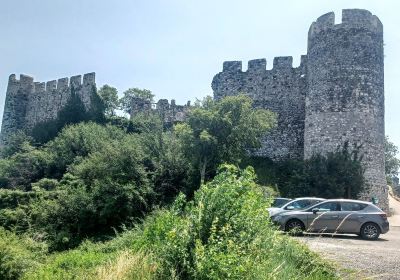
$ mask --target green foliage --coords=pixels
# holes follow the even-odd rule
[[[155,95],[149,90],[145,89],[133,88],[129,88],[129,89],[123,92],[123,96],[120,100],[120,109],[124,111],[125,113],[130,114],[131,112],[131,106],[132,98],[135,97],[139,98],[153,102],[153,99]]]
[[[259,147],[262,134],[275,124],[274,115],[266,111],[252,109],[250,100],[243,96],[226,98],[219,102],[206,99],[194,109],[185,123],[177,125],[172,132],[164,126],[160,116],[153,114],[137,114],[131,121],[113,116],[107,119],[107,126],[87,121],[69,125],[60,130],[55,138],[40,146],[32,146],[22,137],[0,162],[0,225],[19,234],[18,238],[25,239],[25,235],[47,243],[52,255],[35,258],[42,264],[26,273],[22,268],[20,274],[27,279],[108,279],[107,269],[124,272],[124,277],[129,278],[143,267],[146,277],[153,279],[236,279],[301,278],[332,279],[332,270],[306,249],[275,232],[268,219],[268,196],[274,191],[256,184],[254,172],[250,167],[242,171],[231,165],[224,165],[217,176],[198,190],[200,175],[209,179],[215,175],[218,164],[227,161],[236,165],[245,163],[248,149]],[[15,263],[19,264],[37,252],[39,257],[44,255],[42,250],[30,249]],[[106,243],[115,233],[132,224],[136,227]],[[144,217],[149,211],[168,204],[179,196],[170,207],[155,211],[153,215]],[[101,116],[90,110],[86,115],[101,123]],[[63,123],[74,119],[66,112],[60,113]],[[101,108],[103,100],[91,100],[95,108]],[[56,253],[61,250],[70,250],[63,253]],[[145,261],[138,261],[144,255]]]
[[[290,279],[294,277],[298,279],[324,277],[323,279],[333,279],[334,275],[329,267],[306,249],[294,242],[290,241],[285,237],[277,234],[269,223],[267,208],[269,204],[262,194],[262,190],[254,181],[255,177],[252,168],[241,171],[230,165],[225,165],[214,180],[201,187],[196,193],[193,201],[187,204],[182,213],[182,197],[178,198],[170,211],[162,211],[145,221],[141,235],[135,237],[134,249],[145,248],[155,255],[159,268],[157,272],[159,279],[166,279],[171,272],[179,279]]]
[[[20,152],[15,154],[8,158],[4,159],[0,159],[0,187],[3,188],[27,190],[28,192],[31,188],[30,183],[42,178],[45,174],[49,159],[46,153],[41,150],[38,150],[33,147],[29,145],[25,145],[23,150]]]
[[[260,175],[263,184],[268,184],[275,185],[281,196],[292,197],[313,196],[327,198],[351,198],[356,199],[363,188],[364,184],[364,168],[361,161],[360,147],[354,147],[350,148],[348,143],[345,143],[343,147],[339,148],[334,152],[327,153],[325,156],[317,154],[306,160],[285,160],[278,162],[273,162],[267,159],[261,158],[254,158],[250,161]]]
[[[154,189],[160,204],[170,204],[181,191],[190,197],[198,186],[197,184],[198,180],[195,176],[191,162],[185,157],[181,141],[179,141],[173,133],[167,132],[162,135],[162,148],[156,158],[154,174]]]
[[[57,191],[57,198],[52,200],[40,200],[32,204],[31,217],[36,231],[45,233],[51,244],[51,249],[60,250],[78,245],[83,238],[89,236],[99,236],[112,233],[112,228],[117,228],[133,219],[141,218],[149,209],[152,201],[153,191],[149,182],[148,177],[142,162],[143,158],[138,142],[133,136],[125,135],[124,141],[118,141],[110,142],[100,150],[92,153],[82,161],[77,161],[69,167],[69,171],[58,184]]]
[[[391,178],[396,177],[398,176],[398,172],[400,167],[400,161],[397,157],[398,152],[398,148],[395,144],[391,142],[388,136],[386,136],[385,139],[385,172],[388,180],[386,181],[391,182]]]
[[[16,133],[10,136],[7,145],[1,147],[0,153],[0,157],[2,158],[6,158],[11,156],[19,152],[22,152],[26,150],[30,146],[33,141],[33,138],[27,135],[22,131],[17,131]]]
[[[1,189],[0,190],[0,209],[12,208],[11,209],[18,207],[18,205],[23,204],[27,204],[38,195],[34,192],[29,192],[17,190]]]
[[[210,97],[205,99],[193,109],[191,111],[185,123],[176,125],[174,129],[177,136],[181,139],[185,149],[187,157],[193,162],[200,174],[202,183],[206,179],[212,177],[218,165],[224,162],[239,164],[247,155],[248,150],[260,147],[260,139],[265,132],[274,126],[276,121],[275,115],[271,112],[265,110],[252,108],[252,102],[250,98],[243,95],[226,97],[220,101],[214,101]]]
[[[29,238],[17,236],[14,233],[7,231],[0,227],[0,279],[4,279],[8,280],[19,279],[27,270],[35,268],[39,263],[40,259],[46,251],[46,247],[43,243],[38,243]]]
[[[83,274],[88,279],[100,279],[98,271],[105,268],[116,270],[115,265],[119,265],[119,271],[123,271],[124,263],[129,268],[123,277],[119,274],[120,279],[128,279],[129,271],[139,271],[138,267],[144,269],[149,279],[336,279],[333,269],[315,254],[289,237],[276,232],[270,223],[266,209],[269,205],[262,193],[261,187],[254,183],[255,176],[251,167],[242,171],[230,165],[225,165],[220,169],[220,173],[210,182],[202,186],[196,193],[193,201],[187,202],[181,194],[169,209],[159,210],[147,217],[141,227],[128,231],[108,242],[95,244],[86,242],[77,249],[55,255],[47,260],[44,264],[26,274],[24,279],[72,279],[81,278]],[[145,255],[152,265],[143,268],[142,264],[130,261],[132,255]]]
[[[119,106],[118,92],[116,88],[108,85],[106,84],[99,89],[98,94],[100,96],[104,103],[106,116],[115,116],[115,113]]]

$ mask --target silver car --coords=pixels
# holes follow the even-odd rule
[[[276,215],[289,211],[306,209],[307,208],[313,205],[325,200],[325,199],[321,198],[311,197],[301,197],[303,198],[298,198],[290,201],[278,207],[274,207],[268,208],[268,211],[271,218]]]
[[[388,233],[389,229],[389,224],[386,213],[371,203],[357,200],[338,199],[327,200],[304,210],[287,212],[272,217],[272,221],[285,231],[301,231],[325,233],[337,233],[356,234],[365,239],[374,240],[378,238],[380,234]]]

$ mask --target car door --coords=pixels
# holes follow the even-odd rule
[[[335,232],[339,224],[340,208],[340,203],[333,201],[322,203],[318,205],[314,208],[310,209],[310,213],[308,216],[308,223],[310,231],[317,232]],[[313,212],[313,209],[318,210]]]
[[[339,216],[340,220],[338,232],[345,233],[359,233],[361,225],[366,219],[366,213],[361,212],[367,205],[367,204],[355,202],[341,202],[341,212]]]

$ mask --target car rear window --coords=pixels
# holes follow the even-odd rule
[[[341,205],[341,210],[344,211],[359,211],[364,209],[365,207],[366,209],[367,204],[362,203],[350,202],[342,202]]]

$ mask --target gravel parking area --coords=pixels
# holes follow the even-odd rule
[[[390,198],[390,205],[395,215],[389,218],[391,226],[390,230],[387,234],[381,235],[377,241],[366,241],[361,239],[357,236],[349,235],[338,235],[334,236],[327,234],[321,236],[317,234],[308,234],[301,237],[295,237],[300,241],[305,243],[313,250],[319,253],[327,259],[335,262],[341,268],[341,274],[344,279],[389,279],[393,280],[400,279],[400,202]]]
[[[393,227],[388,233],[383,235],[376,241],[365,241],[356,236],[348,235],[337,235],[333,237],[330,235],[322,235],[311,234],[296,238],[308,245],[311,249],[319,253],[327,259],[333,261],[343,268],[342,275],[345,279],[400,279],[400,227]]]

